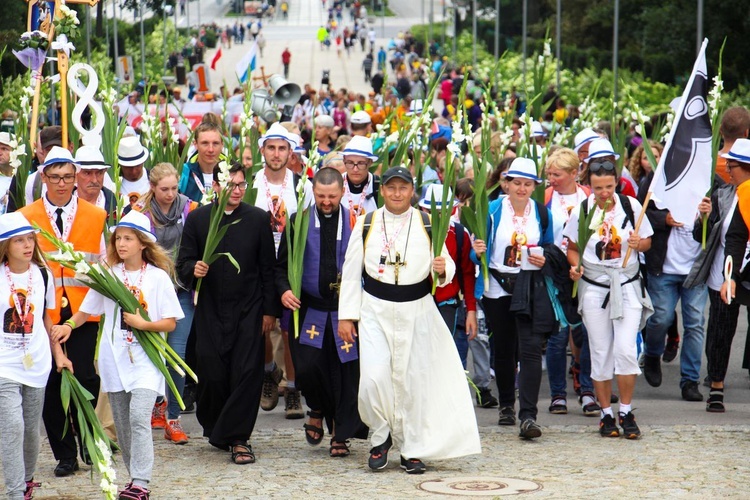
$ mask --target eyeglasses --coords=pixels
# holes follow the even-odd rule
[[[227,187],[229,191],[234,191],[237,187],[241,190],[245,190],[248,186],[248,182],[244,181],[246,182],[234,183],[227,183],[226,187]]]
[[[344,164],[346,168],[353,168],[359,170],[366,170],[369,166],[370,163],[366,161],[355,162],[353,161],[344,161]]]
[[[615,164],[608,160],[603,161],[594,161],[589,164],[589,171],[592,173],[596,173],[602,170],[609,172],[616,172]]]
[[[61,180],[65,184],[70,184],[76,181],[76,177],[73,173],[72,174],[62,176],[58,175],[46,175],[47,179],[53,184],[59,184]]]
[[[726,163],[726,168],[727,172],[730,172],[732,168],[740,167],[740,163],[736,161],[732,160],[727,160]]]

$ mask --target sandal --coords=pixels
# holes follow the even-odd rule
[[[231,450],[231,458],[233,463],[240,465],[255,463],[256,458],[252,450],[251,446],[243,444],[233,444]]]
[[[308,423],[302,425],[305,430],[305,436],[308,443],[313,446],[319,445],[322,441],[324,436],[324,430],[322,427],[318,427]],[[324,418],[323,414],[317,411],[308,411],[307,414],[310,418],[315,419],[322,419]],[[318,438],[314,438],[310,433],[314,433],[318,434]]]
[[[332,438],[330,443],[329,454],[330,457],[339,458],[346,457],[350,455],[350,450],[348,444],[348,439],[343,442],[335,442],[333,438]],[[334,453],[334,451],[345,451],[342,453]]]

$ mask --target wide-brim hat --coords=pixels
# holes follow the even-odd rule
[[[368,124],[372,122],[370,115],[365,111],[357,111],[352,114],[350,119],[350,123],[359,125]]]
[[[427,185],[423,196],[420,200],[418,204],[420,207],[425,209],[430,210],[432,206],[432,200],[434,199],[436,209],[442,209],[443,188],[442,184],[432,183]],[[453,198],[452,190],[448,187],[448,199],[453,201],[452,206],[454,207],[458,205],[458,201]]]
[[[45,158],[45,162],[41,166],[42,171],[51,165],[69,163],[75,167],[77,173],[80,169],[80,165],[76,162],[68,149],[57,146],[53,146]]]
[[[736,140],[732,146],[729,152],[721,154],[722,158],[734,160],[741,163],[750,164],[750,139],[741,138]]]
[[[267,130],[265,134],[258,139],[258,147],[262,148],[266,140],[277,139],[285,140],[290,146],[292,150],[297,146],[297,144],[286,129],[286,128],[277,122],[274,122]]]
[[[583,145],[589,143],[594,140],[600,137],[592,128],[587,128],[582,130],[575,136],[574,141],[574,151],[577,153]]]
[[[373,161],[377,160],[378,158],[372,151],[372,142],[369,138],[361,136],[354,136],[346,145],[342,153],[343,157],[356,155],[365,157]]]
[[[33,228],[30,223],[20,212],[17,211],[0,215],[0,241],[4,241],[16,236],[17,236],[38,231]]]
[[[98,148],[90,146],[82,146],[76,151],[75,160],[80,165],[80,169],[85,170],[101,170],[110,168],[110,166],[106,163],[102,154]]]
[[[407,182],[413,183],[413,178],[411,172],[407,169],[401,166],[390,167],[382,176],[381,181],[381,185],[385,185],[392,180],[396,178],[402,179]]]
[[[13,136],[8,132],[0,132],[0,144],[3,144],[8,146],[12,146],[11,143],[13,140]]]
[[[537,169],[536,164],[532,159],[520,157],[516,157],[512,162],[508,171],[507,170],[506,178],[519,178],[530,179],[537,183],[541,183],[543,181],[537,175]]]
[[[413,99],[410,104],[409,111],[405,114],[408,116],[412,116],[415,114],[422,114],[424,106],[424,101],[421,99]]]
[[[151,231],[151,223],[148,217],[142,213],[135,210],[132,210],[122,217],[117,225],[110,228],[113,233],[118,228],[126,228],[138,231],[145,235],[150,241],[154,242],[158,241],[156,237]]]
[[[121,167],[134,167],[139,166],[145,163],[149,156],[149,151],[140,143],[140,139],[137,137],[123,137],[120,141],[118,149],[118,162]]]
[[[608,156],[612,156],[616,159],[619,159],[620,155],[614,152],[614,148],[608,139],[599,137],[591,141],[589,148],[589,156],[583,161],[587,163],[594,159]]]
[[[545,137],[549,135],[540,122],[536,121],[533,121],[531,125],[531,135],[534,137]]]

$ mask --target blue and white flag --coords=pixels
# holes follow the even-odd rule
[[[674,123],[649,190],[658,209],[667,209],[676,221],[691,226],[695,219],[698,205],[709,190],[713,181],[711,177],[712,165],[712,133],[709,110],[707,102],[708,88],[708,79],[705,52],[708,40],[704,40],[692,72],[676,111]]]
[[[245,84],[248,80],[252,72],[256,68],[257,60],[257,42],[254,42],[246,54],[236,65],[235,70],[238,79],[241,84]]]

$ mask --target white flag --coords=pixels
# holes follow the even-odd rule
[[[236,65],[235,70],[237,76],[240,83],[243,84],[249,79],[252,71],[256,68],[257,60],[256,53],[257,55],[257,42],[254,42],[250,49]]]
[[[674,124],[649,190],[658,209],[667,209],[676,221],[692,226],[697,213],[697,207],[712,185],[712,131],[707,102],[708,80],[705,53],[708,40],[704,39],[702,46],[676,112]]]

